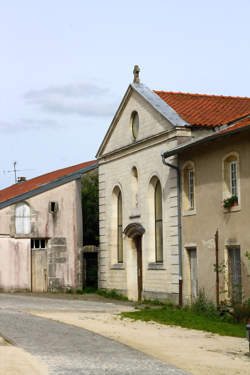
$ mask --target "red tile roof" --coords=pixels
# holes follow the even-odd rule
[[[250,125],[250,118],[247,118],[243,120],[239,122],[238,122],[235,124],[219,131],[220,134],[227,133],[234,130]]]
[[[163,154],[164,158],[167,158],[171,156],[176,154],[180,154],[182,152],[190,149],[194,147],[206,144],[208,142],[214,141],[215,139],[220,138],[226,136],[232,136],[233,134],[237,134],[243,131],[248,132],[245,136],[247,137],[249,133],[250,129],[250,117],[249,117],[242,120],[221,130],[213,132],[206,136],[205,137],[196,139],[186,143],[181,144],[167,151]]]
[[[0,203],[28,192],[38,188],[48,183],[53,181],[71,174],[72,173],[97,163],[97,161],[93,160],[73,166],[61,169],[39,176],[23,182],[12,185],[0,191]]]
[[[244,97],[219,96],[213,95],[205,95],[185,93],[179,93],[159,91],[153,91],[158,95],[186,121],[191,125],[196,126],[205,126],[210,127],[227,124],[237,119],[239,119],[250,114],[250,98]]]

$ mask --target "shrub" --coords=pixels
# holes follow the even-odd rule
[[[241,324],[247,323],[250,317],[250,299],[242,304],[238,304],[234,305],[233,312],[233,316],[236,322],[239,323],[243,323]]]
[[[76,294],[83,294],[85,292],[81,289],[77,289],[76,292]]]
[[[204,290],[200,290],[198,294],[198,296],[194,302],[192,302],[191,307],[191,311],[199,315],[205,315],[211,318],[216,318],[220,315],[219,314],[216,307],[213,302],[208,299],[205,294]]]

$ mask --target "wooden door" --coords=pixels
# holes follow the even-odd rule
[[[142,297],[142,287],[143,283],[142,272],[142,255],[141,240],[141,236],[138,236],[135,241],[136,241],[137,257],[137,274],[138,292],[138,300],[141,301]]]
[[[31,250],[32,259],[31,263],[32,267],[32,292],[46,292],[47,290],[47,252],[45,249],[39,250]]]
[[[232,248],[228,248],[228,260],[229,282],[229,291],[230,299],[231,297],[233,303],[241,303],[242,301],[242,288],[241,269],[241,265],[240,248],[238,247],[233,248],[232,246]]]
[[[197,254],[196,249],[190,249],[189,251],[190,269],[190,281],[191,299],[192,301],[196,299],[198,294],[198,286],[197,267]]]
[[[84,259],[83,263],[84,267],[83,272],[84,278],[83,287],[91,287],[97,289],[98,287],[98,256],[97,252],[90,252],[88,253],[84,253]]]

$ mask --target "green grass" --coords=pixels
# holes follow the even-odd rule
[[[114,299],[117,300],[128,301],[128,298],[125,296],[117,292],[115,289],[107,290],[98,289],[95,293],[102,296],[106,298]]]
[[[166,306],[162,308],[156,309],[146,308],[142,310],[134,312],[125,312],[121,313],[122,317],[130,318],[134,320],[153,321],[163,324],[179,326],[192,329],[201,330],[209,332],[218,334],[223,336],[246,337],[246,332],[245,325],[241,325],[224,322],[218,319],[210,318],[205,315],[199,315],[191,311],[187,311],[176,308],[170,308]]]

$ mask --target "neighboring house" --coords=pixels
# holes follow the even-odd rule
[[[163,164],[161,154],[193,140],[202,138],[214,133],[216,127],[230,123],[250,113],[250,99],[187,94],[158,91],[152,91],[139,81],[139,68],[135,65],[134,74],[134,82],[130,84],[98,151],[99,173],[100,240],[99,255],[99,288],[115,289],[132,299],[151,298],[169,299],[181,302],[182,292],[181,217],[178,213],[178,200],[177,159],[174,154],[166,161],[174,164],[175,169]],[[199,228],[197,223],[189,230],[195,234]],[[193,174],[187,169],[191,185]],[[210,245],[214,250],[214,243],[209,235]],[[190,199],[193,200],[194,191],[190,190]],[[210,200],[208,191],[205,200]],[[213,269],[207,271],[214,275]],[[193,213],[195,208],[191,206]]]
[[[216,301],[216,269],[219,277],[217,299],[222,300],[230,299],[237,303],[250,297],[250,261],[245,254],[250,252],[249,220],[250,216],[250,118],[245,118],[208,136],[177,147],[165,153],[165,158],[178,154],[179,165],[182,179],[182,246],[183,276],[184,280],[183,293],[185,301],[189,301],[195,298],[199,290],[204,290],[207,296]],[[218,230],[218,260],[216,268],[215,234]]]
[[[81,256],[83,235],[82,230],[81,179],[82,175],[97,167],[96,160],[62,169],[25,181],[18,183],[0,191],[0,290],[25,290],[39,292],[65,290],[82,286],[82,265]]]

